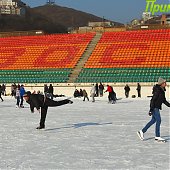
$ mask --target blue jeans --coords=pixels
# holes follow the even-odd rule
[[[160,131],[161,119],[160,112],[158,108],[155,108],[153,112],[152,118],[150,122],[148,122],[146,126],[142,129],[142,132],[145,133],[150,127],[151,126],[156,122],[155,133],[156,137],[160,137]]]
[[[19,106],[20,100],[20,96],[18,96],[16,97],[17,101],[16,105]]]

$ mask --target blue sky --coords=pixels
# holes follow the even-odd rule
[[[96,16],[103,17],[110,20],[120,22],[125,23],[125,24],[131,21],[132,19],[137,18],[141,18],[143,10],[144,12],[145,10],[146,4],[146,0],[55,0],[55,1],[57,5],[71,8],[85,12],[96,15]],[[31,7],[41,6],[45,4],[47,0],[21,0]],[[170,0],[157,0],[157,3],[163,4],[167,4],[170,3]]]

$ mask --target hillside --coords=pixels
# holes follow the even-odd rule
[[[42,30],[47,33],[65,33],[67,32],[67,28],[60,24],[56,23],[55,24],[51,21],[46,18],[45,16],[41,16],[41,15],[34,12],[29,8],[28,7],[25,17],[17,16],[0,16],[0,32],[4,32],[21,31],[38,30]]]
[[[26,7],[26,16],[1,16],[0,14],[0,32],[13,31],[19,31],[38,30],[42,30],[46,33],[67,33],[67,29],[70,27],[74,27],[85,26],[87,25],[89,21],[102,21],[103,19],[94,15],[83,12],[69,8],[56,5],[43,5],[45,6],[41,6],[33,8]],[[117,26],[123,25],[121,24],[116,22],[112,22]]]
[[[56,5],[43,5],[45,6],[40,6],[32,9],[33,11],[42,15],[43,16],[44,16],[54,23],[58,23],[62,25],[63,25],[68,28],[69,27],[74,27],[87,26],[88,22],[91,21],[101,22],[104,19],[88,13],[76,10],[71,8],[63,7]],[[113,21],[113,24],[114,22],[116,26],[119,26],[123,24],[119,23]]]

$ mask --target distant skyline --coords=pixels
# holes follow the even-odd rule
[[[136,18],[139,19],[141,18],[142,14],[145,10],[146,6],[146,0],[55,0],[56,5],[57,5],[70,8],[92,14],[102,18],[104,17],[106,19],[114,21],[123,23],[125,24],[130,22],[131,20]],[[43,6],[45,3],[46,5],[47,0],[21,0],[24,2],[29,6],[32,7]],[[157,0],[157,3],[163,4],[167,4],[170,3],[170,0]]]

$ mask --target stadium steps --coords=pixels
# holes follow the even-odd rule
[[[89,57],[92,53],[96,45],[100,39],[102,35],[103,34],[97,33],[87,47],[87,48],[82,56],[75,67],[72,71],[69,78],[68,83],[72,83],[75,82],[78,77],[79,74],[83,68]]]

